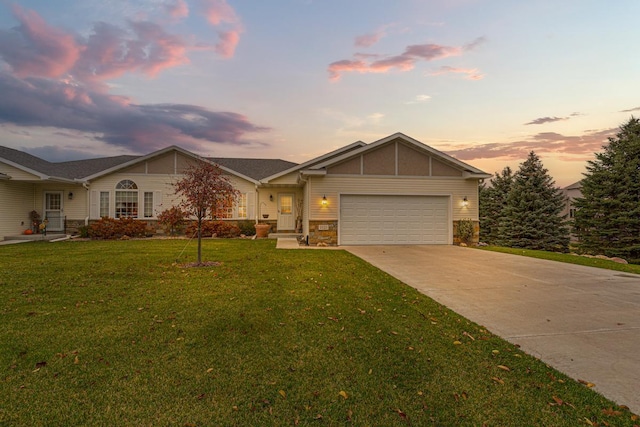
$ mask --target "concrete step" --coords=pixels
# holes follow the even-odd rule
[[[269,233],[268,238],[272,239],[285,238],[295,238],[297,239],[302,238],[303,234],[301,233],[290,233],[282,232],[280,233]]]

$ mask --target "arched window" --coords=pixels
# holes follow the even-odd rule
[[[129,179],[120,181],[116,186],[115,199],[115,218],[121,218],[125,217],[138,218],[138,188],[135,182],[128,180]]]

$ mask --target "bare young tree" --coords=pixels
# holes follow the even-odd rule
[[[201,238],[202,234],[202,221],[208,217],[215,219],[219,213],[231,207],[237,198],[238,192],[232,185],[229,179],[218,166],[204,160],[200,160],[188,166],[184,173],[184,177],[177,181],[174,185],[175,194],[181,198],[180,206],[197,220],[198,247],[197,254],[197,261],[198,265],[202,264]]]

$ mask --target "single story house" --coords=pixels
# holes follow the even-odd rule
[[[492,176],[401,133],[397,133],[369,144],[359,141],[300,164],[277,159],[211,158],[204,159],[217,164],[230,178],[240,195],[223,220],[236,221],[246,220],[271,224],[271,232],[298,232],[312,244],[323,242],[333,245],[380,244],[453,244],[456,240],[456,223],[467,218],[478,224],[478,182]],[[178,179],[186,166],[200,157],[176,145],[142,156],[131,155],[52,163],[12,148],[0,147],[0,238],[21,233],[31,225],[30,212],[35,211],[48,220],[48,232],[74,233],[79,227],[105,216],[115,218],[132,217],[154,224],[160,212],[176,203],[172,184]]]

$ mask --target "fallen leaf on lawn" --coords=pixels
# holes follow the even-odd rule
[[[578,379],[578,382],[584,385],[589,388],[591,388],[595,386],[595,384],[581,379]]]
[[[585,421],[588,425],[593,426],[594,426],[594,423],[590,420],[588,418],[584,418]]]
[[[368,374],[371,375],[372,373],[372,369],[369,369]]]
[[[206,372],[209,373],[210,373],[215,369],[213,368],[208,368]]]
[[[475,341],[475,338],[473,336],[466,332],[463,332],[463,335],[468,337],[469,338],[473,341]]]
[[[505,371],[510,371],[510,368],[506,366],[502,365],[497,365],[498,368]]]
[[[235,405],[231,408],[235,411],[238,411],[238,406],[235,406]]]
[[[352,420],[353,412],[350,408],[347,412],[347,420],[350,421]]]
[[[75,356],[74,361],[73,363],[75,364],[79,364],[79,360],[78,356]]]
[[[341,390],[338,394],[345,399],[349,398],[348,397],[347,393],[345,391]]]
[[[323,419],[323,416],[321,414],[317,414],[315,418],[317,420]]]
[[[565,402],[562,399],[556,396],[552,396],[552,398],[555,402],[555,403],[560,406]]]
[[[614,408],[609,408],[607,409],[602,409],[602,413],[605,415],[612,416],[618,416],[622,414],[622,412],[617,410],[612,409]]]
[[[407,417],[406,413],[405,413],[401,410],[400,409],[396,409],[395,411],[401,418],[406,419]]]
[[[463,344],[459,341],[457,340],[452,343],[455,345],[459,345]]]
[[[281,389],[278,393],[284,398],[286,399],[286,393],[285,391]]]
[[[638,421],[636,420],[640,419],[640,417],[636,415],[632,415],[631,418],[632,421]]]
[[[499,350],[492,350],[492,354],[496,355],[500,353]]]
[[[47,362],[46,361],[42,361],[35,364],[36,368],[41,368],[47,366]]]
[[[391,334],[394,335],[398,335],[398,332],[394,331],[391,331]]]
[[[501,379],[497,377],[491,377],[491,379],[497,383],[502,384],[503,386],[504,382],[502,379]]]

